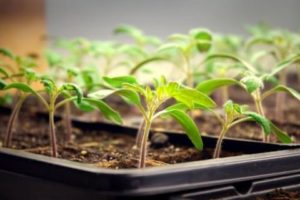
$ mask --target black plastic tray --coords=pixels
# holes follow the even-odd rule
[[[253,199],[260,195],[265,195],[269,193],[274,191],[275,189],[294,190],[300,191],[300,174],[291,174],[293,175],[275,177],[271,178],[258,180],[251,182],[242,182],[234,185],[230,185],[214,188],[210,188],[205,190],[195,191],[190,191],[184,194],[179,195],[171,197],[170,196],[170,200],[203,200],[207,199],[214,200],[232,200],[249,199]]]
[[[22,151],[2,148],[0,150],[0,199],[21,199],[25,197],[28,199],[75,199],[114,199],[118,198],[123,199],[144,199],[151,198],[168,199],[170,196],[190,190],[205,190],[206,188],[220,186],[244,183],[275,177],[300,173],[300,149],[294,149],[300,146],[293,144],[289,145],[271,144],[266,144],[259,142],[245,140],[225,139],[223,145],[223,150],[236,151],[252,154],[239,156],[191,162],[160,167],[141,169],[122,169],[118,170],[98,168],[91,165],[78,163],[34,154]],[[115,133],[135,134],[137,130],[134,128],[113,125],[106,123],[89,123],[73,120],[74,126],[85,129],[94,129],[110,131],[112,134]],[[178,133],[169,133],[170,142],[177,144],[192,145],[186,135]],[[203,136],[203,140],[206,147],[214,147],[216,142],[216,138],[212,137]]]

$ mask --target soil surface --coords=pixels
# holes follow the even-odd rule
[[[120,133],[110,133],[103,131],[86,131],[75,128],[73,128],[73,142],[64,145],[64,128],[61,121],[56,122],[56,128],[58,140],[58,144],[59,158],[65,159],[78,162],[92,164],[101,167],[118,169],[119,168],[135,168],[137,165],[138,152],[135,146],[135,137],[133,136]],[[30,112],[21,112],[17,125],[15,128],[13,138],[12,148],[17,149],[21,149],[29,152],[51,156],[49,144],[48,129],[48,123],[46,119],[41,118]],[[192,147],[171,144],[167,141],[162,144],[158,145],[160,143],[153,137],[149,143],[148,158],[146,163],[147,167],[159,166],[184,162],[202,160],[211,158],[213,153],[213,149],[207,148],[200,152]],[[0,140],[3,141],[5,130],[9,115],[7,114],[1,113],[0,118]],[[223,151],[221,156],[224,157],[237,155],[241,153]]]

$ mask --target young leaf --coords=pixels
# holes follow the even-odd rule
[[[273,76],[275,75],[285,68],[295,63],[296,63],[300,62],[300,55],[295,55],[297,56],[294,56],[291,58],[283,61],[275,66],[273,71],[269,74],[267,75],[269,76]]]
[[[193,34],[196,41],[196,46],[199,52],[206,52],[210,49],[212,41],[212,36],[210,32],[206,30],[202,29],[193,29],[191,33]]]
[[[14,60],[15,59],[15,55],[9,50],[4,48],[0,48],[0,54],[1,54]]]
[[[163,112],[163,115],[168,115],[174,118],[183,128],[191,141],[197,150],[202,150],[203,148],[203,144],[201,136],[197,127],[193,120],[186,114],[183,111],[179,110],[173,110],[169,109],[171,110],[166,110]]]
[[[210,60],[215,59],[221,58],[228,59],[241,63],[245,68],[252,72],[256,74],[257,73],[258,73],[256,69],[250,64],[246,61],[233,55],[227,54],[223,54],[219,53],[221,54],[212,54],[206,57],[204,61],[202,62],[206,62]]]
[[[247,76],[242,79],[241,78],[241,82],[245,85],[246,89],[249,93],[251,93],[258,89],[258,88],[262,88],[263,87],[263,83],[261,79],[255,76]]]
[[[284,92],[289,94],[295,98],[300,101],[300,93],[293,89],[289,87],[283,85],[279,85],[275,87],[270,90],[266,91],[262,96],[262,100],[263,99],[274,93],[279,92]]]
[[[85,112],[90,112],[95,110],[95,106],[91,105],[90,103],[86,101],[81,101],[79,104],[76,100],[74,103],[76,107],[80,110],[84,111]]]
[[[77,102],[80,103],[83,97],[83,93],[81,89],[76,85],[72,83],[66,83],[62,85],[62,90],[73,91],[76,93],[77,98]]]
[[[146,36],[146,39],[147,43],[152,45],[157,46],[161,44],[161,39],[157,37],[151,36]]]
[[[234,101],[228,100],[229,101],[225,102],[224,107],[223,105],[226,115],[226,119],[228,122],[232,122],[237,118],[239,117],[241,113],[241,109],[239,105],[234,103],[232,102]]]
[[[185,104],[189,107],[191,108],[195,106],[195,104],[199,104],[205,107],[210,108],[214,108],[216,105],[214,101],[209,97],[205,94],[194,89],[188,88],[182,88],[172,94],[172,95],[176,100]]]
[[[122,124],[122,119],[119,113],[117,112],[107,104],[103,101],[95,99],[89,98],[84,98],[83,97],[82,102],[86,102],[90,104],[91,104],[99,109],[104,116],[106,118],[118,124]]]
[[[127,89],[117,89],[115,90],[100,90],[96,92],[89,94],[88,93],[88,97],[94,98],[97,99],[103,99],[113,94],[118,94],[127,102],[131,104],[140,105],[141,105],[141,103],[139,95],[134,91]]]
[[[254,45],[261,44],[268,45],[272,44],[272,40],[268,38],[258,37],[251,37],[253,38],[249,38],[251,39],[247,41],[245,45],[246,50],[248,50],[254,46]]]
[[[276,136],[281,142],[286,143],[291,143],[294,141],[286,134],[288,133],[286,133],[281,130],[271,122],[270,121],[271,132],[276,135]]]
[[[6,82],[0,79],[0,90],[4,89],[6,86],[7,85]]]
[[[47,52],[46,50],[46,59],[50,67],[56,66],[62,63],[62,57],[59,53],[52,51],[48,50]]]
[[[45,88],[48,93],[52,93],[53,91],[57,89],[56,86],[55,82],[52,80],[46,77],[43,77],[41,80],[41,82],[44,86]]]
[[[5,78],[9,77],[9,74],[4,68],[0,67],[0,73],[3,75],[5,76],[1,78]]]
[[[135,77],[131,76],[119,76],[117,77],[103,77],[103,80],[111,86],[115,88],[120,88],[122,87],[124,83],[135,84],[137,84],[137,81]]]
[[[250,117],[262,127],[265,133],[266,134],[270,134],[271,130],[271,122],[269,120],[262,116],[254,112],[251,112],[250,111],[242,113]]]
[[[180,34],[173,34],[171,35],[167,38],[171,41],[182,41],[187,42],[189,40],[189,36],[188,35]]]
[[[117,27],[114,31],[115,34],[121,34],[119,33],[126,34],[137,40],[142,40],[140,39],[144,36],[143,35],[142,31],[138,29],[135,27],[127,25],[121,25]]]
[[[225,86],[229,86],[235,84],[239,84],[239,82],[233,79],[229,78],[214,78],[216,79],[212,79],[200,82],[197,86],[196,88],[197,90],[206,94],[209,95],[214,92],[217,88]]]
[[[14,82],[16,83],[11,83],[7,85],[3,88],[4,90],[13,89],[17,89],[22,91],[26,93],[29,93],[36,94],[36,91],[29,86],[23,83]]]
[[[154,61],[168,61],[168,59],[161,57],[151,57],[147,59],[146,59],[139,63],[131,69],[130,73],[131,75],[135,74],[137,70],[138,70],[145,65]]]

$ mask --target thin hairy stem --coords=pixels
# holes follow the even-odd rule
[[[21,95],[13,109],[11,114],[9,120],[6,131],[5,136],[4,143],[4,147],[9,147],[11,146],[13,131],[12,131],[14,123],[15,123],[16,119],[18,116],[20,110],[27,96],[28,95],[22,94]]]
[[[218,158],[220,157],[222,144],[224,137],[228,130],[228,126],[225,124],[222,128],[221,132],[218,139],[216,146],[214,151],[213,158]]]
[[[55,97],[51,97],[50,99],[49,112],[49,135],[51,147],[52,155],[52,157],[57,157],[57,143],[55,127],[54,117],[55,107],[55,102],[56,98]]]
[[[136,145],[139,149],[141,146],[143,133],[144,133],[145,122],[144,118],[141,122],[141,125],[140,123],[136,138]]]
[[[151,121],[145,121],[145,126],[142,137],[141,142],[139,158],[138,168],[145,168],[145,164],[147,152],[147,143],[150,130],[151,125]]]
[[[275,117],[277,121],[281,123],[283,122],[284,114],[284,108],[286,96],[285,93],[277,93],[276,96],[276,100],[275,113]],[[286,71],[285,69],[280,72],[279,75],[280,84],[286,85]]]
[[[65,129],[65,139],[67,143],[70,142],[71,142],[72,133],[72,129],[71,114],[71,106],[69,102],[65,104],[65,113],[64,117],[65,127],[66,131]]]
[[[259,90],[256,90],[253,95],[256,108],[257,112],[262,116],[265,117],[265,113],[263,108],[261,95]],[[261,129],[261,133],[263,140],[263,142],[268,142],[270,141],[270,137],[268,134],[268,136],[264,133],[263,129]]]

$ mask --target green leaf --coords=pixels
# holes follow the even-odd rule
[[[210,108],[214,108],[216,105],[214,101],[209,97],[205,94],[201,92],[194,89],[188,88],[182,88],[172,94],[172,98],[173,96],[177,101],[185,104],[189,107],[191,108],[195,106],[197,104],[199,104],[205,107]]]
[[[248,50],[254,46],[254,45],[261,44],[266,45],[270,45],[274,42],[268,38],[258,37],[254,37],[250,38],[247,42],[246,41],[245,48]]]
[[[0,48],[0,54],[1,54],[12,59],[13,61],[15,59],[15,55],[9,50],[4,48]]]
[[[52,92],[57,90],[57,88],[55,82],[49,78],[45,77],[44,76],[41,80],[41,82],[44,86],[48,94],[49,92],[49,94],[54,93]]]
[[[233,60],[233,61],[241,63],[242,65],[243,66],[251,72],[255,73],[259,73],[257,71],[251,64],[244,60],[233,55],[228,54],[224,54],[220,53],[218,54],[212,54],[206,57],[207,58],[203,61],[205,62],[209,61],[209,60],[221,58]]]
[[[138,46],[134,45],[122,45],[122,46],[118,48],[118,50],[120,53],[124,53],[126,55],[131,56],[129,57],[133,59],[132,60],[138,59],[136,60],[142,60],[146,58],[148,56],[146,52]]]
[[[6,90],[11,89],[16,89],[22,91],[26,93],[31,93],[35,95],[37,95],[37,92],[28,85],[23,83],[15,82],[16,83],[11,83],[7,85],[2,89]]]
[[[269,74],[267,75],[269,76],[273,76],[280,72],[280,71],[293,64],[298,63],[300,62],[300,55],[295,55],[297,56],[294,56],[289,59],[283,61],[278,64],[273,68],[274,70]]]
[[[208,30],[202,29],[195,29],[191,31],[191,33],[196,41],[196,46],[199,52],[207,52],[211,47],[212,40],[212,36],[210,32]]]
[[[115,88],[120,88],[122,87],[124,83],[135,84],[137,84],[137,81],[135,77],[131,76],[119,76],[117,77],[103,77],[103,80],[111,86]]]
[[[5,76],[1,78],[5,78],[9,77],[9,74],[4,68],[0,67],[0,73],[4,75]]]
[[[0,90],[4,89],[6,86],[7,85],[6,82],[0,79]]]
[[[180,34],[173,34],[169,36],[168,39],[172,41],[182,41],[187,42],[189,40],[189,36],[188,35]]]
[[[74,103],[76,107],[80,110],[84,111],[85,112],[90,112],[95,110],[95,106],[91,105],[90,103],[86,101],[81,101],[79,104],[76,100]]]
[[[177,103],[175,104],[174,104],[170,106],[169,105],[166,109],[165,107],[165,110],[180,110],[184,112],[188,110],[189,110],[189,106],[188,108],[185,104],[181,103]]]
[[[140,68],[149,63],[156,61],[168,61],[168,59],[167,58],[159,57],[153,57],[146,59],[136,65],[130,70],[130,74],[132,75],[136,73]]]
[[[0,106],[11,105],[13,104],[13,96],[12,95],[8,93],[9,94],[5,94],[1,96],[0,97]]]
[[[203,144],[201,136],[197,127],[194,121],[186,114],[183,111],[179,110],[173,110],[169,109],[171,110],[166,110],[163,112],[163,115],[168,115],[174,118],[183,128],[191,141],[197,150],[202,150],[203,148]]]
[[[51,67],[56,66],[62,63],[62,56],[58,53],[54,51],[48,50],[46,52],[46,58],[49,66]]]
[[[270,134],[271,130],[271,124],[270,120],[269,120],[262,116],[254,112],[247,111],[247,112],[242,113],[250,117],[256,122],[263,128],[265,134]]]
[[[77,102],[80,103],[83,97],[83,93],[81,89],[75,84],[71,83],[65,83],[61,86],[62,90],[70,91],[74,91],[76,94],[77,98]]]
[[[182,41],[177,41],[179,42],[172,42],[164,44],[159,47],[157,51],[158,54],[161,53],[165,51],[176,51],[182,53],[180,54],[184,54],[185,49],[187,45],[186,43]]]
[[[124,89],[126,89],[134,91],[140,94],[145,96],[145,90],[141,85],[135,84],[124,83],[123,86]]]
[[[292,138],[288,136],[288,134],[281,130],[271,122],[270,121],[271,132],[276,135],[279,140],[283,143],[291,143],[294,141],[291,139]]]
[[[106,89],[108,90],[100,90],[96,92],[88,94],[88,98],[89,97],[97,99],[103,99],[109,96],[114,94],[118,94],[120,96],[127,102],[131,104],[140,105],[141,105],[141,101],[139,95],[134,91],[127,89],[122,89],[110,90]]]
[[[251,93],[258,89],[258,88],[262,88],[263,86],[263,81],[259,78],[255,76],[247,76],[243,78],[242,77],[241,81],[245,86],[247,91],[250,93]]]
[[[105,118],[118,124],[122,124],[122,119],[119,113],[116,111],[103,101],[97,99],[87,98],[83,98],[82,100],[83,102],[87,102],[98,108],[104,116]]]
[[[226,119],[228,122],[232,122],[236,119],[241,115],[241,112],[242,108],[237,104],[233,103],[233,101],[229,100],[228,101],[227,100],[223,106],[226,114]]]
[[[175,104],[170,106],[164,109],[167,110],[180,110],[184,112],[185,112],[191,109],[192,108],[189,108],[186,104],[182,103],[177,103]],[[209,111],[210,109],[199,104],[195,104],[192,109],[199,109]]]
[[[197,86],[196,88],[197,90],[206,94],[209,95],[215,91],[217,89],[221,87],[228,86],[235,84],[239,84],[239,82],[233,79],[229,78],[214,78],[216,79],[212,79],[200,82]]]
[[[267,91],[262,95],[262,99],[263,99],[274,93],[279,92],[283,92],[287,93],[295,98],[299,101],[300,101],[300,93],[297,91],[289,87],[283,85],[279,85],[275,87],[268,91]]]
[[[27,80],[27,81],[31,82],[32,81],[38,80],[38,76],[36,72],[29,68],[25,68],[27,69],[24,69],[24,73],[25,77]]]
[[[157,46],[161,44],[161,39],[157,37],[151,36],[147,36],[146,39],[147,44],[151,44],[152,45]]]
[[[121,25],[117,27],[114,31],[115,34],[125,34],[130,36],[136,40],[141,40],[143,38],[143,34],[142,31],[135,27],[127,25]]]

